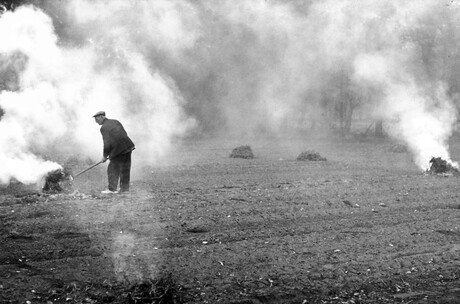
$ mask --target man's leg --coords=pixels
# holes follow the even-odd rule
[[[131,152],[121,155],[122,159],[122,161],[120,164],[120,191],[123,192],[127,192],[129,191],[130,179],[131,159]]]
[[[108,180],[108,189],[111,191],[117,191],[118,182],[120,177],[120,163],[117,158],[116,156],[114,159],[111,159],[109,164],[107,168]]]

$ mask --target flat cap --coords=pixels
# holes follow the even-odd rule
[[[105,116],[106,115],[104,111],[101,111],[97,112],[97,113],[92,116],[95,117],[102,115]]]

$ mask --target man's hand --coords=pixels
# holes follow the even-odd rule
[[[102,160],[100,161],[103,163],[107,161],[108,159],[108,158],[103,156]]]

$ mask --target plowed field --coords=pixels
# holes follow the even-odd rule
[[[158,166],[149,166],[133,155],[133,177],[131,192],[125,195],[100,195],[105,186],[105,163],[75,179],[73,194],[44,194],[35,187],[13,184],[2,188],[0,198],[0,303],[162,303],[459,303],[460,296],[460,178],[452,175],[427,175],[415,166],[409,153],[393,150],[391,141],[371,139],[363,141],[293,139],[264,141],[204,140],[186,142]],[[232,149],[242,144],[251,146],[255,159],[228,158]],[[327,161],[297,161],[296,157],[305,150],[315,150]],[[460,138],[451,141],[452,158],[457,160],[460,153]]]

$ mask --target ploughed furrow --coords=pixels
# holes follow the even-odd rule
[[[93,257],[102,255],[103,251],[98,246],[93,244],[88,234],[71,231],[67,231],[44,236],[32,235],[10,234],[1,241],[2,245],[2,249],[0,252],[0,265],[20,264],[27,260],[28,262],[35,261],[33,262],[53,260],[59,260],[68,258],[83,257],[89,256]]]

